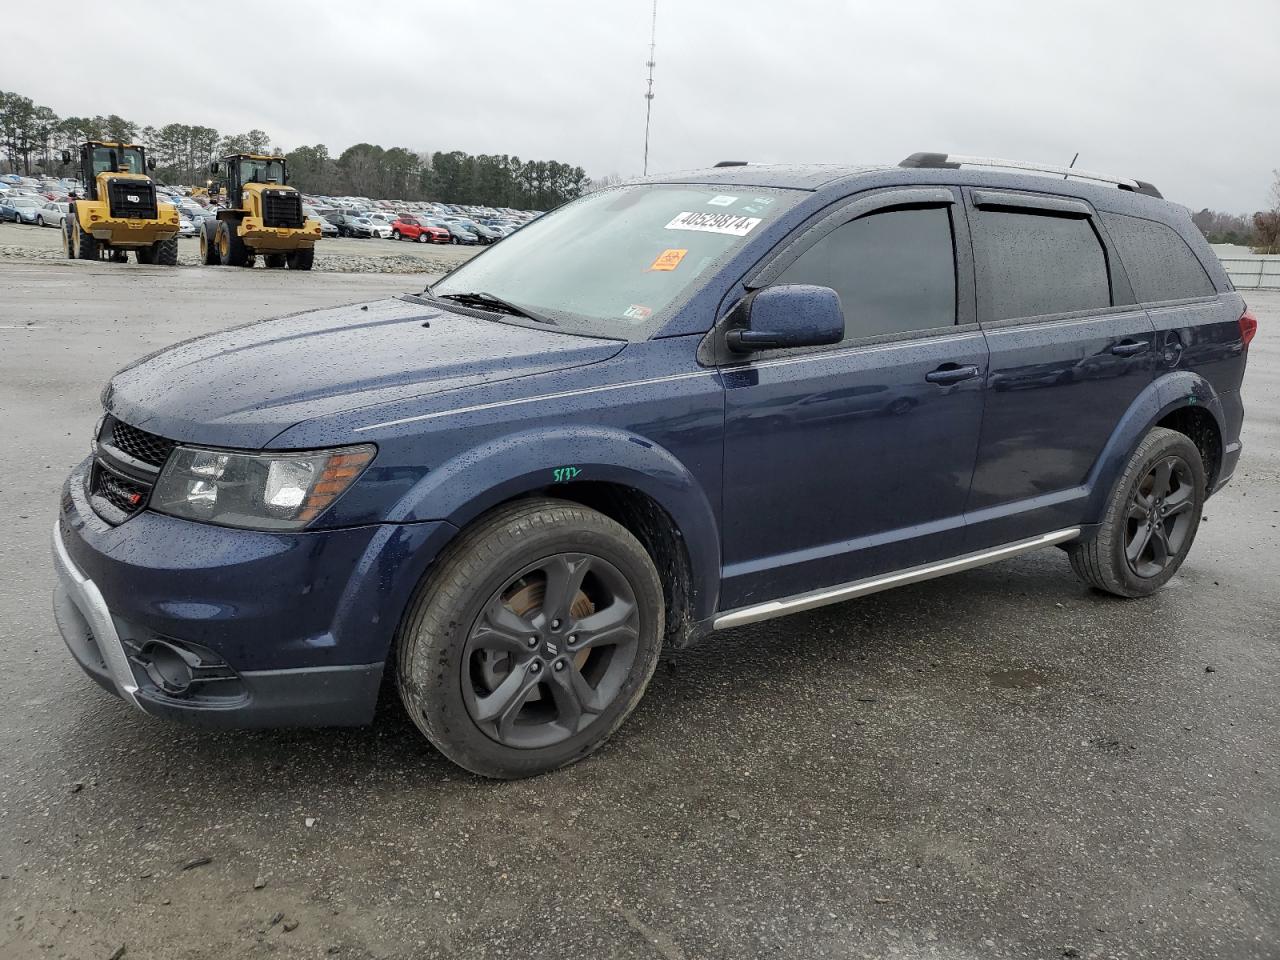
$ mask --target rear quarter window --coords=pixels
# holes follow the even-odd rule
[[[1142,302],[1156,302],[1210,296],[1216,293],[1212,282],[1200,261],[1180,235],[1166,224],[1126,215],[1103,213],[1102,219],[1127,273],[1137,299]]]
[[[1088,218],[1019,210],[979,209],[973,219],[974,251],[980,270],[978,293],[980,320],[991,321],[1052,315],[1109,307],[1111,303],[1109,275],[1105,252]]]

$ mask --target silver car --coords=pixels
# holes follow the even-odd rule
[[[69,203],[64,201],[49,201],[39,208],[36,214],[36,223],[40,226],[44,226],[58,228],[62,227],[69,209]]]

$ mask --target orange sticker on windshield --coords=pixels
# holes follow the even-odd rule
[[[688,249],[666,249],[654,260],[649,269],[651,271],[671,271],[675,270],[687,253]]]

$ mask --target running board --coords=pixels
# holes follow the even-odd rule
[[[713,619],[713,629],[720,630],[758,622],[835,603],[981,566],[1075,539],[1080,535],[1080,527],[1071,527],[986,550],[935,563],[918,566],[895,572],[737,609],[720,614]]]

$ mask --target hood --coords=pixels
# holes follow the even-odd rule
[[[398,401],[496,381],[544,373],[608,359],[623,348],[623,343],[475,318],[398,298],[267,320],[185,342],[148,356],[117,373],[104,392],[104,407],[127,424],[179,441],[251,449],[264,447],[281,432],[300,422],[365,406]]]

